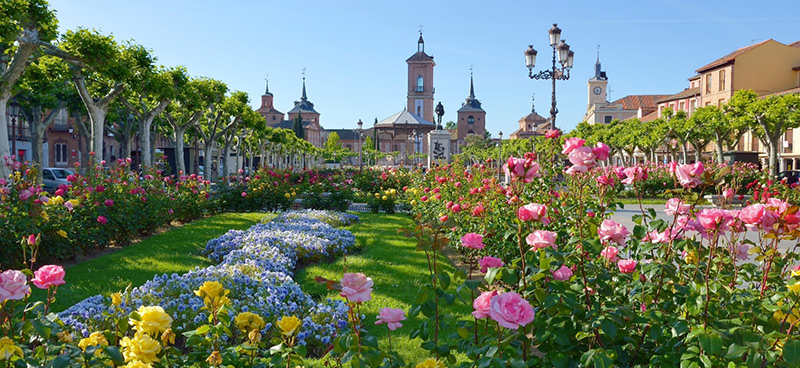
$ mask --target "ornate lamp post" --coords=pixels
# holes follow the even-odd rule
[[[16,151],[17,131],[16,126],[17,118],[20,113],[20,106],[16,99],[17,98],[12,98],[8,105],[8,114],[11,119],[12,125],[12,155],[16,161],[18,160],[17,149]]]
[[[501,180],[502,170],[503,159],[502,158],[502,140],[503,132],[499,130],[498,134],[499,138],[498,143],[498,152],[499,150],[498,159],[498,184],[499,184]]]
[[[359,157],[359,169],[363,168],[362,167],[362,158],[363,150],[362,137],[363,129],[362,131],[363,125],[363,123],[360,118],[357,123],[358,129],[358,137]]]
[[[552,28],[548,31],[549,37],[550,45],[553,50],[552,63],[551,69],[543,70],[535,74],[533,72],[537,52],[530,44],[528,49],[524,52],[526,60],[526,65],[529,70],[529,78],[534,79],[552,80],[552,97],[550,114],[550,129],[555,129],[555,121],[558,111],[556,105],[556,80],[569,80],[569,72],[573,65],[574,52],[570,50],[569,45],[565,43],[565,40],[561,39],[561,29],[554,23]],[[556,64],[556,54],[561,67],[559,69]]]

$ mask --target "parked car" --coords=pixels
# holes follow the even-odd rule
[[[786,179],[786,184],[797,184],[800,180],[800,171],[783,171],[778,174],[778,181],[783,181],[781,180]]]
[[[69,185],[69,182],[67,181],[67,177],[74,174],[74,172],[68,169],[60,168],[44,168],[42,170],[43,186],[45,191],[52,193],[57,189],[60,184]]]

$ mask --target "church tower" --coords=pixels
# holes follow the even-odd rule
[[[406,60],[408,67],[408,79],[407,110],[421,117],[429,122],[434,122],[434,103],[433,70],[435,64],[432,56],[427,55],[424,50],[424,42],[421,31],[418,41],[418,51]]]
[[[283,113],[274,108],[273,100],[274,96],[269,90],[268,85],[268,81],[267,79],[265,93],[261,97],[262,102],[260,107],[257,111],[264,117],[268,126],[274,126],[281,123],[283,121],[284,115]]]
[[[480,101],[476,98],[474,90],[473,76],[471,72],[469,95],[466,100],[466,101],[457,112],[457,138],[459,142],[465,141],[466,137],[473,134],[483,136],[485,131],[485,118],[486,112],[482,109]]]
[[[602,104],[607,103],[607,89],[608,79],[605,71],[601,71],[601,64],[599,60],[599,45],[598,48],[597,60],[595,66],[595,74],[588,82],[588,102],[587,111],[597,104]]]

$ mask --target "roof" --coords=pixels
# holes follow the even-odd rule
[[[800,41],[796,41],[798,42],[795,42],[791,44],[788,45],[791,47],[800,47]]]
[[[650,121],[655,120],[658,118],[658,111],[654,111],[650,113],[646,115],[645,115],[639,119],[642,122],[646,122]]]
[[[656,100],[656,103],[659,103],[668,101],[672,101],[686,98],[699,95],[701,94],[701,87],[696,87],[694,88],[686,88],[685,90],[673,95],[668,96],[664,98]]]
[[[433,56],[431,56],[427,55],[424,51],[419,51],[407,59],[406,62],[429,62],[433,63]]]
[[[697,74],[687,79],[690,81],[702,78],[700,74]]]
[[[295,106],[287,113],[311,113],[319,115],[319,114],[314,108],[314,104],[309,101],[308,100],[306,92],[305,79],[303,77],[303,83],[301,99],[300,101],[295,101]]]
[[[351,129],[326,129],[327,133],[331,133],[335,132],[340,138],[342,140],[354,141],[359,139],[357,130]]]
[[[412,113],[405,109],[400,112],[393,115],[377,123],[374,127],[387,128],[392,128],[396,126],[414,126],[435,127],[435,124],[431,123],[420,116]]]
[[[773,93],[768,94],[770,95],[784,95],[796,93],[800,93],[800,87],[794,87],[789,89],[775,92]]]
[[[625,110],[638,110],[640,107],[644,110],[651,110],[657,108],[657,101],[669,96],[670,95],[629,95],[615,101],[610,104],[622,104],[622,108]]]
[[[763,41],[746,47],[741,48],[722,57],[696,70],[697,73],[701,73],[710,69],[724,65],[734,62],[735,58],[749,51],[770,41],[774,41],[771,39]]]
[[[292,130],[293,128],[293,121],[291,120],[284,120],[272,125],[268,125],[271,127],[276,128],[280,128]],[[303,121],[302,123],[304,128],[308,127],[311,123],[310,121]]]
[[[530,121],[545,121],[548,119],[544,117],[543,117],[534,111],[522,118],[521,120]]]
[[[273,107],[271,108],[265,109],[261,109],[257,110],[259,113],[264,114],[284,114]]]
[[[475,97],[473,79],[471,75],[470,82],[470,93],[466,100],[466,102],[462,104],[462,107],[457,112],[471,112],[473,111],[478,112],[482,112],[486,111],[482,109],[480,101]]]

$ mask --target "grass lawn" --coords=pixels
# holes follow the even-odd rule
[[[642,198],[642,204],[652,205],[653,204],[666,204],[667,199],[661,198]],[[640,201],[636,198],[618,198],[615,200],[624,204],[634,204],[638,205]]]
[[[137,243],[125,247],[118,251],[79,263],[66,269],[65,284],[59,287],[56,300],[53,306],[53,311],[60,311],[90,296],[100,294],[107,295],[122,290],[129,285],[138,286],[151,279],[157,274],[172,273],[184,273],[197,266],[206,266],[211,263],[199,254],[209,240],[219,236],[231,229],[247,229],[264,217],[265,213],[224,213],[195,221],[153,236],[148,237]],[[44,301],[46,294],[41,290],[33,288],[33,298]]]
[[[414,239],[407,238],[397,232],[399,228],[413,228],[413,220],[406,215],[396,214],[392,215],[384,214],[359,213],[360,222],[347,228],[356,236],[356,240],[363,250],[346,258],[348,272],[361,272],[372,278],[374,282],[372,300],[364,304],[361,310],[366,316],[365,325],[369,331],[379,337],[381,346],[388,346],[387,334],[388,328],[384,325],[374,325],[379,310],[384,307],[400,308],[407,313],[417,296],[420,283],[428,277],[428,268],[425,253],[415,250],[416,244]],[[340,298],[338,292],[330,291],[313,280],[317,275],[328,279],[339,280],[343,273],[344,258],[331,263],[311,265],[297,272],[295,279],[305,292],[320,298]],[[417,317],[405,320],[402,327],[392,332],[392,347],[402,355],[406,363],[416,363],[429,357],[428,352],[420,348],[421,340],[408,338],[410,331],[418,326],[426,317],[421,314]],[[458,301],[451,307],[442,306],[444,313],[453,314],[460,318],[467,318],[472,310],[471,306]],[[454,268],[446,258],[442,257],[439,264],[452,275]],[[322,366],[321,361],[306,362],[314,366]],[[453,285],[457,285],[455,279]]]

